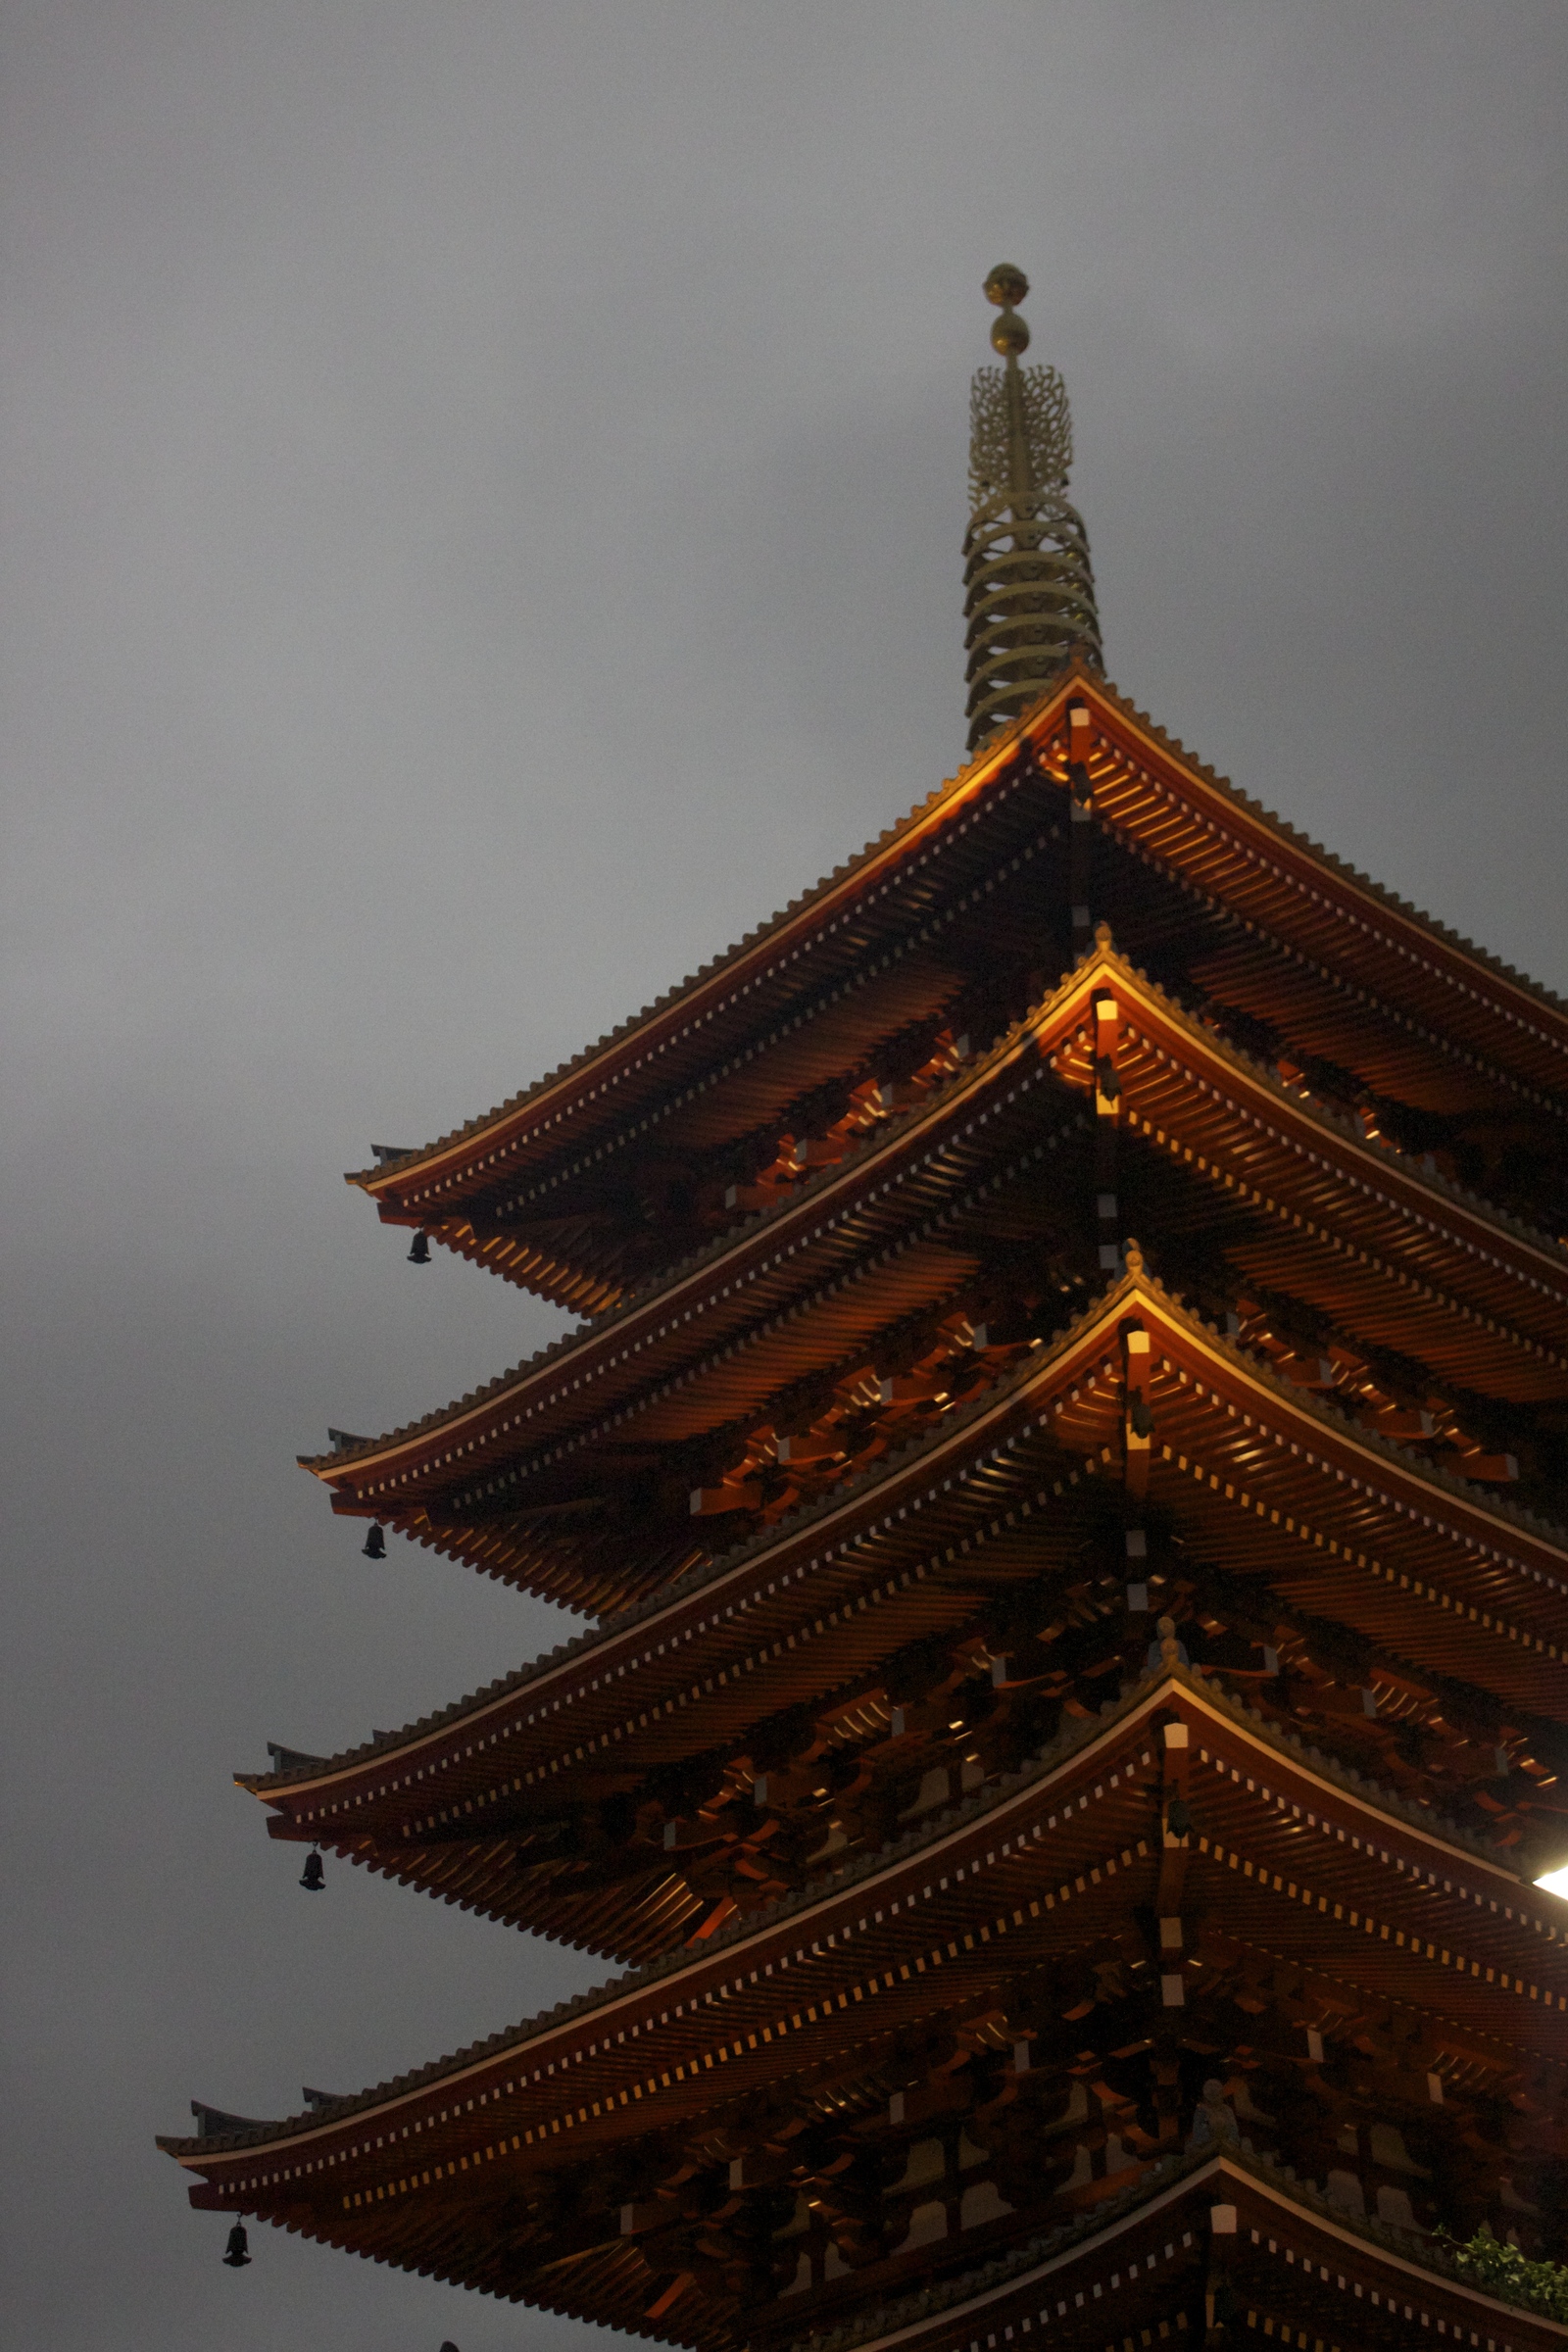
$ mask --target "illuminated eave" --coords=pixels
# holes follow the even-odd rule
[[[395,1222],[424,1224],[437,1235],[469,1194],[487,1191],[528,1156],[557,1152],[577,1120],[587,1141],[617,1120],[622,1087],[659,1081],[652,1065],[678,1047],[708,1051],[701,1034],[783,963],[808,956],[895,870],[930,853],[948,827],[982,801],[1025,750],[1041,774],[1065,789],[1065,705],[1086,704],[1092,718],[1097,815],[1137,853],[1350,987],[1360,987],[1433,1038],[1510,1074],[1534,1102],[1548,1108],[1568,1078],[1568,1006],[1357,873],[1196,761],[1113,688],[1078,668],[1019,723],[994,737],[974,762],[833,876],[643,1015],[514,1102],[424,1151],[352,1177]]]
[[[1189,1768],[1188,1903],[1216,1945],[1281,1955],[1380,1998],[1400,2001],[1496,2047],[1499,2063],[1568,2066],[1568,1906],[1476,1853],[1466,1839],[1265,1728],[1237,1703],[1179,1670],[1163,1671],[994,1792],[737,1932],[622,1980],[476,2049],[309,2116],[164,2146],[205,2183],[192,2192],[202,2206],[250,2213],[382,2259],[417,2262],[473,2284],[495,2284],[485,2245],[425,2251],[435,2199],[463,2175],[461,2195],[480,2201],[486,2176],[501,2185],[677,2131],[787,2075],[847,2063],[853,2051],[1055,1951],[1079,1950],[1153,1898],[1162,1857],[1157,1791],[1172,1720],[1185,1727]],[[638,2326],[618,2287],[610,2304],[551,2297],[552,2307]],[[658,2332],[692,2341],[679,2318]]]
[[[1032,1437],[1092,1474],[1119,1477],[1124,1445],[1121,1331],[1139,1323],[1152,1348],[1150,1492],[1241,1572],[1309,1595],[1334,1587],[1334,1614],[1364,1627],[1419,1667],[1455,1674],[1561,1721],[1563,1662],[1568,1659],[1568,1537],[1428,1466],[1293,1389],[1142,1275],[1128,1275],[1053,1346],[1038,1348],[990,1394],[857,1483],[757,1536],[702,1573],[447,1717],[318,1767],[243,1781],[324,1841],[349,1840],[383,1811],[409,1811],[408,1782],[439,1771],[442,1790],[465,1802],[501,1784],[564,1793],[587,1773],[642,1771],[654,1759],[732,1737],[808,1689],[827,1694],[924,1629],[911,1619],[924,1574],[971,1576],[978,1594],[998,1545],[1039,1544],[1028,1525],[1054,1498],[1029,1451]]]
[[[1140,1051],[1118,1064],[1128,1120],[1162,1150],[1198,1141],[1215,1155],[1212,1172],[1239,1198],[1299,1226],[1304,1208],[1336,1250],[1345,1239],[1383,1250],[1404,1312],[1424,1295],[1444,1311],[1433,1281],[1447,1286],[1473,1327],[1456,1334],[1456,1346],[1491,1349],[1527,1394],[1568,1389],[1568,1359],[1544,1337],[1568,1331],[1568,1260],[1559,1247],[1390,1151],[1378,1150],[1195,1021],[1110,948],[1101,945],[1022,1025],[921,1107],[891,1123],[860,1150],[597,1323],[545,1351],[473,1401],[461,1400],[391,1436],[305,1461],[342,1506],[396,1524],[443,1472],[479,1478],[487,1465],[592,1425],[628,1397],[724,1348],[759,1311],[745,1290],[787,1262],[797,1294],[808,1289],[825,1239],[846,1213],[901,1177],[1043,1056],[1086,1098],[1093,1093],[1093,1053],[1080,1036],[1097,998],[1111,992]]]
[[[833,933],[889,875],[927,853],[937,839],[975,807],[1040,731],[1046,713],[1065,702],[1062,688],[1027,723],[1001,731],[971,762],[840,868],[693,977],[516,1099],[429,1147],[378,1169],[351,1172],[347,1178],[402,1221],[435,1223],[443,1197],[461,1197],[460,1188],[474,1180],[488,1188],[530,1146],[560,1147],[555,1131],[595,1104],[618,1108],[617,1091],[730,1010],[783,962],[797,960]]]

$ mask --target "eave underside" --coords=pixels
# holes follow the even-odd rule
[[[714,2343],[738,2316],[724,2261],[693,2239],[680,2183],[715,2167],[739,2213],[746,2182],[798,2178],[835,2179],[834,2132],[849,2150],[907,2149],[947,2114],[964,2136],[951,2197],[999,2182],[972,2210],[997,2251],[1121,2190],[1117,2166],[1148,2182],[1182,2132],[1181,2050],[1211,2066],[1216,2045],[1253,2044],[1258,2088],[1315,2059],[1297,2018],[1314,2018],[1352,2054],[1350,2073],[1322,2078],[1332,2113],[1365,2111],[1355,2075],[1372,2067],[1374,2113],[1421,2122],[1433,2068],[1447,2070],[1452,2123],[1487,2082],[1529,2079],[1531,2114],[1561,2103],[1568,2058],[1568,1972],[1556,1904],[1272,1739],[1240,1711],[1177,1674],[1151,1688],[1012,1788],[958,1812],[873,1871],[680,1964],[575,2005],[565,2017],[368,2098],[222,2147],[171,2143],[209,2181],[197,2201],[282,2222],[312,2236],[542,2306],[692,2345]],[[919,2201],[912,2176],[854,2263],[827,2268],[804,2295],[746,2305],[754,2341],[829,2324],[911,2279],[973,2268],[960,2220],[943,2246],[899,2245],[888,2224]],[[1116,2112],[1114,2147],[1073,2088],[1073,2051],[1085,2039],[1172,2052],[1174,2105],[1141,2108],[1123,2054],[1097,2095]],[[830,2234],[855,2247],[858,2209],[824,2188]],[[1173,1964],[1148,1924],[1156,1910],[1186,1921]],[[1175,1838],[1158,1824],[1178,1785],[1192,1827]],[[973,2079],[943,2072],[941,2020]],[[609,2184],[598,2222],[572,2182]],[[821,2117],[817,2139],[795,2142],[793,2114]],[[1159,1987],[1175,1964],[1184,1984],[1177,2016]],[[1178,1748],[1161,1726],[1187,1726]]]
[[[498,1386],[493,1402],[462,1406],[356,1457],[314,1462],[338,1500],[491,1573],[587,1608],[620,1606],[710,1555],[687,1510],[687,1492],[733,1477],[738,1510],[753,1490],[745,1456],[759,1419],[797,1430],[872,1362],[948,1346],[941,1325],[1010,1314],[1021,1331],[1049,1327],[1049,1300],[1086,1297],[1097,1152],[1077,1105],[1094,1095],[1093,1059],[1081,1009],[1111,987],[1118,991],[1122,1229],[1141,1226],[1164,1275],[1224,1313],[1245,1287],[1294,1303],[1298,1319],[1388,1358],[1402,1389],[1424,1380],[1508,1407],[1560,1406],[1568,1393],[1568,1280],[1552,1247],[1420,1179],[1407,1162],[1314,1116],[1248,1063],[1221,1050],[1128,968],[1104,954],[974,1077],[787,1214],[781,1211],[711,1258],[640,1310]],[[890,1415],[858,1409],[854,1445],[819,1448],[808,1472],[761,1488],[768,1519],[850,1473],[912,1420],[903,1397]],[[948,1385],[964,1394],[986,1368],[953,1366]]]
[[[945,1019],[980,1027],[1038,993],[1040,976],[1068,960],[1065,740],[1060,696],[1035,715],[1022,746],[915,825],[853,905],[820,918],[808,901],[774,940],[773,959],[748,982],[696,984],[685,1020],[657,1051],[617,1047],[569,1081],[560,1109],[487,1122],[445,1157],[366,1180],[393,1221],[420,1224],[463,1252],[579,1310],[597,1312],[669,1259],[669,1242],[691,1248],[717,1212],[696,1196],[716,1171],[743,1182],[779,1128],[809,1129],[858,1078],[899,1074],[879,1062]],[[1266,1028],[1452,1134],[1462,1153],[1530,1152],[1535,1129],[1560,1136],[1568,1018],[1299,844],[1278,839],[1244,801],[1178,757],[1129,708],[1084,679],[1073,686],[1094,714],[1095,910],[1167,984]],[[1488,1138],[1500,1115],[1517,1135]]]
[[[1124,1479],[1136,1464],[1153,1544],[1146,1576],[1188,1624],[1201,1662],[1214,1617],[1238,1627],[1211,1655],[1221,1673],[1245,1663],[1275,1712],[1393,1775],[1421,1801],[1457,1802],[1445,1775],[1475,1783],[1495,1835],[1556,1838],[1563,1660],[1568,1654],[1568,1558],[1561,1537],[1492,1505],[1484,1490],[1442,1479],[1222,1341],[1165,1295],[1129,1280],[1090,1318],[815,1513],[783,1520],[664,1604],[588,1641],[562,1661],[321,1773],[246,1781],[281,1812],[274,1834],[318,1840],[387,1875],[587,1947],[640,1959],[800,1883],[835,1819],[833,1804],[781,1825],[752,1787],[795,1712],[813,1724],[793,1745],[838,1756],[832,1787],[857,1786],[852,1844],[917,1811],[927,1777],[956,1786],[974,1749],[989,1775],[1014,1767],[1032,1727],[1052,1720],[1090,1670],[1093,1701],[1138,1674],[1151,1620],[1128,1619],[1120,1548]],[[895,1719],[917,1650],[935,1642],[957,1662],[941,1673],[992,1677],[1004,1692],[998,1719],[977,1732],[970,1700]],[[1149,1336],[1149,1437],[1140,1454],[1127,1426],[1125,1333],[1131,1324]],[[713,1796],[691,1788],[682,1768],[703,1756],[734,1810],[671,1826]],[[1350,1651],[1312,1626],[1347,1628],[1364,1646]]]

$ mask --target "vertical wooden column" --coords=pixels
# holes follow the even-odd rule
[[[1093,933],[1094,840],[1093,788],[1089,764],[1091,714],[1086,705],[1076,703],[1068,705],[1067,775],[1070,795],[1069,886],[1072,956],[1075,962],[1090,949]]]
[[[1101,1273],[1115,1275],[1121,1271],[1120,1213],[1117,1181],[1118,1155],[1117,1139],[1120,1087],[1115,1067],[1119,1028],[1119,1004],[1109,993],[1097,996],[1094,1005],[1094,1098],[1096,1114],[1094,1159],[1097,1259]]]
[[[1130,1522],[1134,1514],[1140,1527],[1147,1493],[1152,1430],[1152,1417],[1148,1394],[1152,1355],[1149,1333],[1139,1326],[1129,1326],[1122,1333],[1124,1376],[1124,1484]]]
[[[1162,2007],[1185,2006],[1183,1895],[1191,1846],[1191,1819],[1187,1804],[1191,1751],[1188,1725],[1174,1720],[1163,1725],[1161,1758],[1161,1857],[1155,1906],[1160,1949]]]
[[[1123,1414],[1123,1496],[1126,1603],[1131,1629],[1147,1625],[1150,1609],[1149,1539],[1145,1511],[1152,1447],[1152,1420],[1149,1392],[1152,1356],[1149,1333],[1140,1325],[1128,1324],[1122,1330],[1124,1388]],[[1128,1264],[1136,1271],[1142,1257],[1135,1244],[1128,1244]]]

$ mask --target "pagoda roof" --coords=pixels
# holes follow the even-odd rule
[[[1318,2277],[1347,2335],[1363,2328],[1374,2286],[1409,2312],[1414,2330],[1450,2332],[1454,2341],[1483,2340],[1502,2351],[1568,2341],[1568,2326],[1487,2295],[1461,2278],[1444,2248],[1424,2233],[1351,2215],[1259,2152],[1229,2148],[1161,2160],[1117,2197],[965,2273],[871,2307],[797,2341],[806,2352],[965,2352],[1060,2328],[1087,2301],[1120,2341],[1142,2342],[1167,2314],[1173,2278],[1202,2272],[1212,2246],[1224,2251],[1232,2235],[1267,2253],[1256,2268],[1273,2276],[1273,2290],[1244,2295],[1242,2326],[1255,2328],[1259,2318],[1302,2320],[1302,2279]],[[1216,2247],[1215,2209],[1226,2221]]]
[[[257,2214],[359,2251],[687,2343],[718,2342],[710,2326],[681,2312],[650,2329],[646,2277],[634,2240],[611,2238],[586,2272],[565,2262],[519,2283],[484,2222],[485,2197],[571,2158],[591,2162],[757,2095],[780,2071],[850,2063],[856,2048],[931,2011],[980,1997],[997,1974],[1034,1966],[1037,1951],[1082,1948],[1153,1897],[1161,1862],[1158,1815],[1161,1756],[1182,1725],[1190,1761],[1187,1910],[1203,1925],[1189,1966],[1200,1971],[1248,1949],[1306,1968],[1314,1979],[1419,2009],[1455,2047],[1505,2077],[1522,2063],[1568,2065],[1568,1905],[1520,1879],[1449,1827],[1270,1730],[1244,1706],[1180,1668],[1161,1668],[1095,1721],[1072,1726],[1030,1766],[896,1844],[734,1928],[434,2065],[274,2124],[222,2119],[204,2136],[160,2142],[202,2180],[194,2202]],[[465,2224],[456,2230],[441,2185],[462,2172]]]
[[[1042,1004],[920,1106],[887,1122],[854,1152],[606,1314],[471,1395],[381,1438],[353,1442],[305,1462],[344,1507],[382,1518],[554,1597],[575,1596],[581,1535],[568,1529],[565,1559],[553,1569],[551,1531],[529,1527],[514,1568],[494,1525],[464,1530],[466,1517],[493,1520],[504,1493],[526,1505],[525,1471],[554,1470],[565,1451],[654,1444],[670,1433],[710,1428],[761,1409],[780,1382],[872,1340],[881,1321],[949,1293],[966,1268],[952,1215],[979,1169],[1022,1131],[1025,1096],[1040,1103],[1041,1058],[1082,1096],[1094,1088],[1087,1021],[1095,999],[1113,992],[1128,1046],[1117,1061],[1126,1120],[1154,1148],[1224,1186],[1231,1203],[1255,1207],[1267,1230],[1250,1248],[1256,1278],[1305,1287],[1374,1343],[1419,1350],[1436,1371],[1504,1397],[1560,1396],[1567,1386],[1568,1255],[1563,1247],[1311,1102],[1186,1010],[1102,941]],[[876,1272],[851,1297],[846,1274],[881,1247]]]
[[[1183,1354],[1178,1367],[1156,1366],[1152,1394],[1159,1435],[1162,1381],[1171,1374],[1179,1397],[1187,1365],[1207,1368],[1224,1387],[1194,1393],[1193,1405],[1211,1400],[1225,1422],[1244,1396],[1268,1411],[1246,1435],[1260,1492],[1239,1491],[1245,1516],[1274,1487],[1257,1441],[1265,1435],[1282,1437],[1281,1476],[1292,1482],[1318,1466],[1334,1486],[1344,1486],[1353,1467],[1357,1493],[1374,1477],[1389,1480],[1398,1518],[1463,1538],[1485,1559],[1506,1561],[1543,1593],[1568,1594],[1568,1533],[1362,1427],[1284,1377],[1164,1289],[1139,1261],[1049,1344],[1038,1344],[981,1396],[860,1475],[593,1629],[580,1634],[495,1687],[510,1690],[577,1657],[598,1660],[598,1680],[619,1679],[603,1661],[628,1643],[627,1669],[645,1690],[658,1671],[654,1650],[643,1654],[653,1627],[668,1647],[679,1646],[682,1614],[732,1582],[754,1581],[858,1531],[863,1519],[906,1504],[906,1489],[932,1509],[941,1491],[930,1482],[997,1442],[997,1426],[1036,1436],[1028,1409],[1053,1402],[1087,1363],[1107,1376],[1108,1388],[1091,1387],[1052,1413],[1058,1445],[1091,1461],[1105,1462],[1117,1430],[1100,1408],[1120,1412],[1119,1331],[1132,1318]],[[245,1780],[254,1788],[318,1779],[321,1767],[313,1765]],[[1160,1443],[1154,1456],[1180,1478],[1199,1471]],[[1298,1440],[1313,1433],[1334,1450],[1321,1457],[1302,1455]],[[931,1547],[936,1520],[910,1530],[913,1548]],[[474,1701],[464,1701],[452,1716],[465,1718]],[[385,1742],[358,1754],[385,1753]]]
[[[515,1917],[514,1830],[484,1848],[487,1806],[536,1803],[547,1812],[629,1784],[653,1765],[744,1738],[762,1717],[806,1699],[825,1710],[904,1642],[963,1624],[987,1593],[1078,1555],[1086,1532],[1068,1499],[1086,1481],[1121,1474],[1123,1333],[1137,1324],[1151,1345],[1151,1498],[1172,1511],[1199,1551],[1307,1609],[1355,1627],[1421,1671],[1459,1678],[1559,1722],[1568,1640],[1568,1536],[1385,1441],[1282,1378],[1137,1269],[983,1394],[867,1473],[611,1621],[434,1717],[327,1761],[241,1779],[303,1836],[476,1905]],[[585,1908],[542,1888],[538,1921],[577,1940],[669,1936],[656,1866],[644,1916],[613,1890]],[[454,1851],[447,1826],[461,1821],[480,1850]]]
[[[527,2048],[544,2070],[558,2038],[579,2053],[591,2020],[662,1987],[662,2000],[681,1982],[705,1990],[742,1949],[750,1959],[811,1929],[812,1944],[793,1950],[795,1965],[804,1965],[875,1882],[879,1899],[892,1904],[905,1876],[912,1886],[938,1852],[978,1852],[1011,1812],[1038,1810],[1038,1795],[1061,1781],[1070,1808],[1045,1826],[1059,1839],[1044,1859],[1069,1874],[1064,1900],[1071,1901],[1078,1853],[1068,1839],[1078,1788],[1107,1770],[1110,1749],[1161,1720],[1186,1722],[1198,1760],[1217,1777],[1224,1823],[1245,1812],[1293,1842],[1302,1816],[1289,1807],[1309,1790],[1316,1793],[1307,1824],[1342,1848],[1335,1867],[1370,1890],[1392,1877],[1419,1894],[1425,1914],[1440,1911],[1453,1939],[1451,1967],[1491,2008],[1493,2025],[1505,2014],[1525,2035],[1550,2016],[1565,2021],[1547,2054],[1568,2064],[1568,1900],[1530,1883],[1467,1830],[1406,1800],[1295,1736],[1284,1736],[1217,1682],[1178,1665],[1156,1669],[1090,1721],[1070,1720],[1033,1764],[957,1803],[874,1855],[855,1857],[819,1887],[782,1897],[750,1923],[725,1926],[694,1951],[679,1949],[520,2022],[517,2027],[368,2090],[308,2108],[303,2115],[270,2122],[224,2118],[234,2128],[158,2143],[185,2159],[320,2135],[342,2121],[437,2082],[492,2071],[498,2059]],[[1232,1849],[1204,1835],[1207,1814],[1198,1812],[1192,1842],[1224,1865]],[[1537,2003],[1539,2016],[1525,2027],[1498,2004],[1504,1991]],[[1508,1959],[1504,1983],[1469,1976],[1472,1944],[1495,1972]],[[1510,1973],[1550,1959],[1559,1988]],[[1150,1790],[1152,1758],[1126,1775],[1126,1792]],[[1247,1767],[1266,1758],[1276,1778],[1250,1788]],[[1118,1806],[1116,1838],[1136,1825]],[[1413,1963],[1421,1956],[1413,1943],[1396,1949]],[[1456,1949],[1462,1921],[1467,1949]]]
[[[811,891],[606,1038],[525,1091],[429,1146],[352,1176],[395,1222],[420,1224],[514,1278],[597,1308],[616,1294],[604,1276],[573,1275],[570,1222],[547,1250],[496,1255],[494,1239],[465,1223],[464,1204],[567,1152],[582,1166],[646,1125],[656,1105],[681,1101],[760,1053],[763,1030],[780,1050],[799,1031],[797,1085],[823,1071],[814,1027],[881,953],[895,909],[901,925],[970,876],[978,836],[1028,781],[1066,789],[1065,705],[1086,704],[1093,719],[1096,815],[1128,851],[1239,921],[1225,959],[1231,1000],[1291,994],[1316,1018],[1355,1005],[1368,1028],[1382,1023],[1403,1055],[1445,1055],[1451,1066],[1490,1073],[1555,1117],[1568,1072],[1568,1004],[1373,882],[1203,766],[1106,683],[1077,667],[1014,726],[998,733],[975,760]],[[944,859],[961,843],[968,847],[949,882]]]

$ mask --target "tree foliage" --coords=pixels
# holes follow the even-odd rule
[[[1453,2271],[1460,2279],[1494,2297],[1558,2322],[1568,2322],[1568,2268],[1546,2261],[1529,2260],[1519,2249],[1498,2239],[1484,2226],[1467,2243],[1454,2244],[1446,2249]]]

